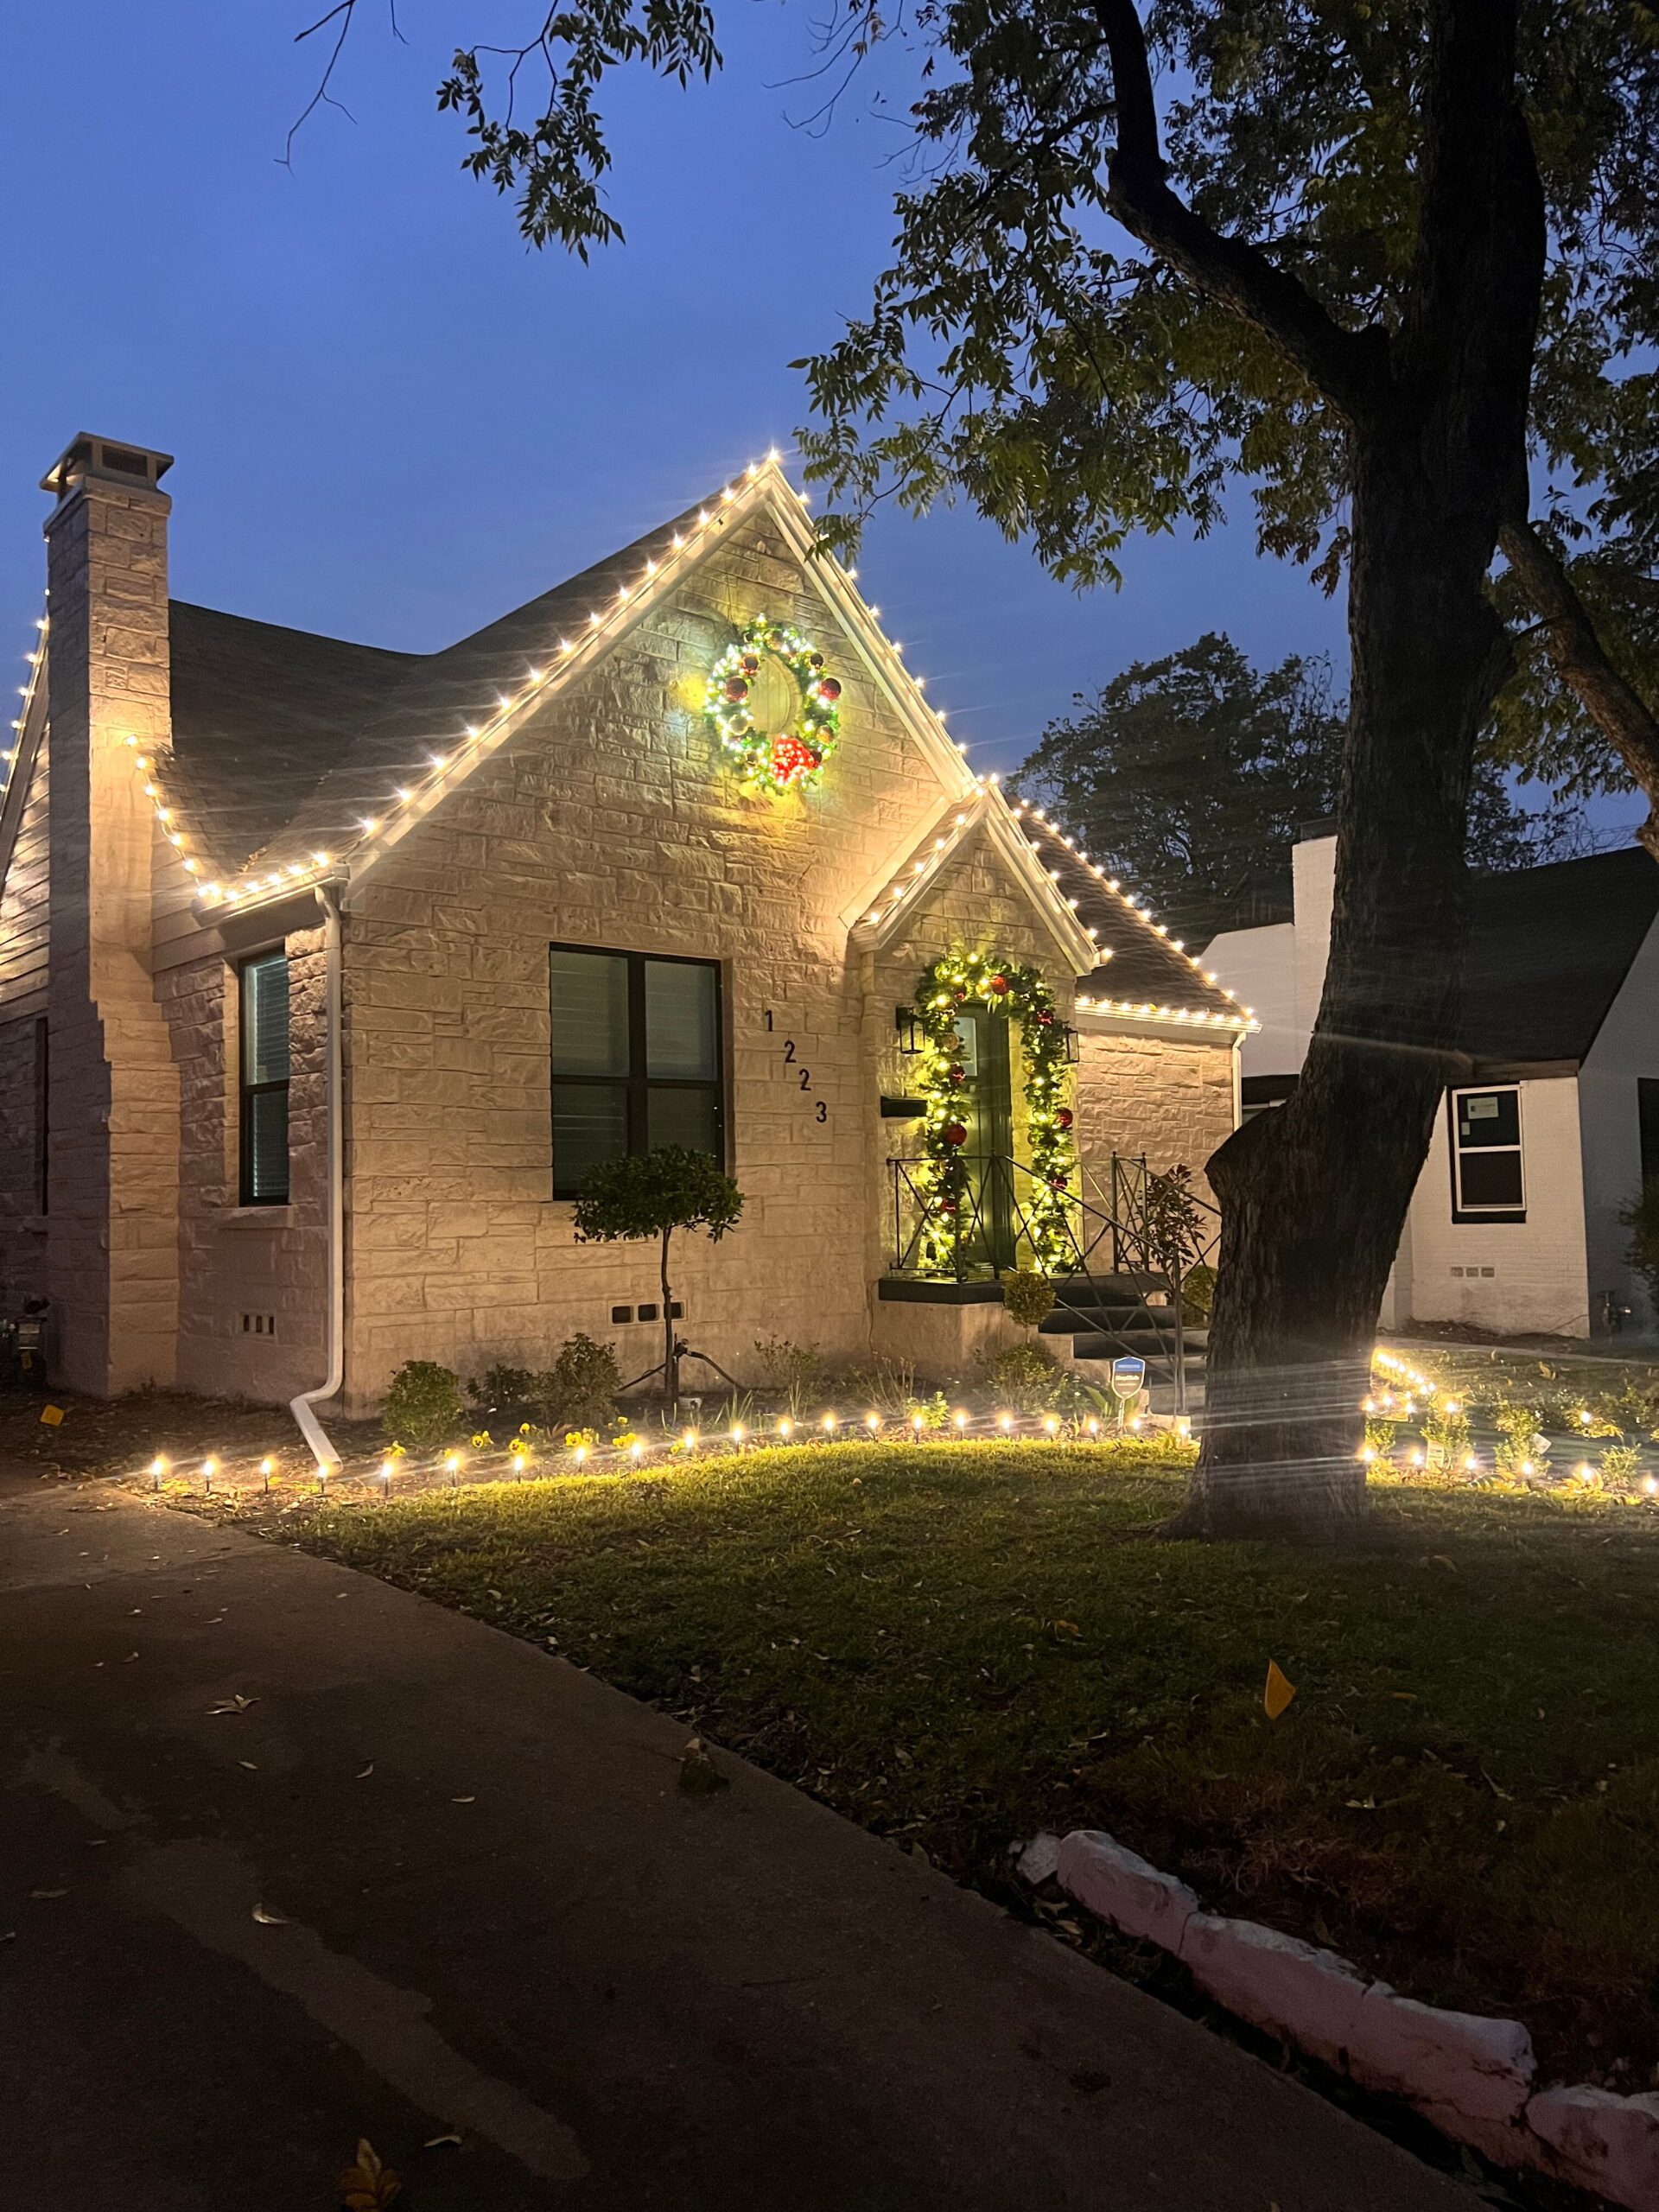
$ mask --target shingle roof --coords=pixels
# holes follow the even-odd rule
[[[690,509],[558,586],[442,650],[428,655],[394,652],[281,627],[176,601],[171,603],[173,750],[167,781],[218,864],[237,868],[288,830],[297,842],[337,847],[348,840],[365,806],[382,810],[387,788],[422,772],[427,750],[452,747],[466,721],[492,709],[500,685],[552,656],[562,636],[569,633],[696,520]]]
[[[1176,942],[1136,900],[1131,892],[1115,884],[1055,825],[1033,810],[1016,807],[1023,828],[1044,866],[1087,928],[1094,930],[1100,950],[1112,957],[1091,976],[1077,978],[1082,988],[1100,999],[1229,1016],[1243,1010],[1222,982],[1209,982],[1201,963]]]
[[[1524,1063],[1580,1060],[1586,1055],[1659,910],[1659,868],[1643,849],[1632,849],[1477,879],[1471,888],[1471,929],[1465,974],[1462,1047],[1477,1059]]]

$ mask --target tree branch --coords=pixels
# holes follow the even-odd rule
[[[1363,409],[1384,358],[1388,340],[1378,327],[1357,334],[1343,330],[1305,288],[1250,242],[1217,232],[1170,188],[1164,161],[1144,29],[1134,0],[1092,0],[1110,60],[1116,116],[1116,142],[1108,163],[1107,207],[1125,228],[1200,291],[1259,328],[1326,399],[1351,420]]]
[[[1659,718],[1611,662],[1559,552],[1524,514],[1502,523],[1498,543],[1519,584],[1540,616],[1545,649],[1559,677],[1618,754],[1654,809],[1638,833],[1640,842],[1659,861]]]

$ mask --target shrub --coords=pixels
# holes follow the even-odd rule
[[[1620,1223],[1632,1231],[1626,1250],[1626,1259],[1646,1287],[1649,1301],[1656,1314],[1659,1314],[1659,1175],[1646,1177],[1637,1198],[1619,1212]]]
[[[1605,1447],[1600,1455],[1599,1472],[1601,1480],[1612,1488],[1621,1489],[1635,1483],[1641,1464],[1642,1455],[1638,1447],[1616,1443]]]
[[[566,1426],[575,1429],[598,1428],[610,1421],[622,1380],[613,1351],[580,1332],[565,1342],[550,1369],[533,1379],[532,1396],[548,1429]]]
[[[1529,1406],[1499,1401],[1493,1408],[1493,1421],[1500,1439],[1494,1455],[1499,1470],[1511,1478],[1522,1477],[1529,1465],[1534,1473],[1544,1471],[1543,1464],[1550,1448],[1550,1440],[1537,1430],[1535,1409]]]
[[[787,1412],[797,1420],[804,1414],[809,1401],[822,1395],[825,1376],[825,1363],[817,1345],[795,1344],[780,1337],[756,1340],[754,1348],[761,1370],[766,1389],[784,1397]]]
[[[531,1402],[536,1395],[537,1378],[531,1370],[503,1363],[494,1363],[485,1370],[482,1375],[467,1382],[467,1395],[476,1406],[487,1408],[520,1405]]]
[[[857,1408],[877,1412],[885,1417],[907,1417],[918,1403],[918,1377],[912,1363],[903,1359],[884,1357],[877,1358],[871,1366],[849,1368],[839,1379],[836,1395],[845,1403],[849,1413]]]
[[[1030,1414],[1068,1410],[1077,1401],[1077,1392],[1072,1379],[1042,1347],[1032,1343],[1011,1347],[982,1360],[981,1367],[983,1387],[1012,1411]]]
[[[404,1363],[392,1377],[381,1413],[381,1425],[387,1438],[408,1449],[433,1450],[450,1440],[463,1418],[464,1406],[460,1380],[454,1371],[433,1361],[416,1360]]]
[[[1181,1284],[1182,1317],[1185,1323],[1196,1326],[1207,1326],[1211,1318],[1216,1276],[1214,1268],[1206,1262],[1198,1262],[1189,1269],[1183,1277]]]
[[[1052,1311],[1054,1302],[1052,1287],[1047,1277],[1035,1271],[1019,1270],[1004,1278],[1002,1285],[1005,1305],[1011,1319],[1020,1327],[1034,1331]]]

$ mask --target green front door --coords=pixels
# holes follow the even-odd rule
[[[963,1149],[969,1173],[968,1203],[963,1206],[963,1257],[965,1263],[1004,1270],[1014,1265],[1014,1170],[1012,1165],[1012,1099],[1008,1018],[974,1007],[957,1017],[960,1058],[965,1075],[960,1117],[968,1133]]]

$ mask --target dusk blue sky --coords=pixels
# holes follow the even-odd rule
[[[522,245],[508,204],[461,172],[461,125],[435,111],[434,91],[456,41],[523,36],[537,0],[399,0],[400,44],[376,0],[365,0],[334,86],[355,119],[322,109],[305,126],[290,172],[277,159],[326,56],[291,38],[311,17],[298,0],[57,0],[50,9],[10,9],[0,57],[7,113],[0,148],[10,333],[1,368],[0,633],[26,647],[42,582],[41,474],[75,430],[93,429],[173,453],[172,591],[210,606],[392,647],[433,649],[531,596],[708,493],[774,442],[787,451],[805,406],[790,360],[832,340],[887,253],[899,134],[855,92],[822,137],[791,126],[818,94],[784,82],[813,61],[809,10],[736,0],[721,15],[724,75],[684,94],[630,73],[607,95],[618,165],[612,201],[628,237],[588,264]],[[1211,538],[1139,540],[1125,549],[1126,588],[1077,595],[966,510],[915,521],[885,514],[868,535],[859,576],[980,767],[1013,766],[1052,715],[1124,666],[1223,627],[1262,663],[1294,650],[1332,652],[1344,683],[1342,613],[1291,567],[1256,558],[1247,520]]]

